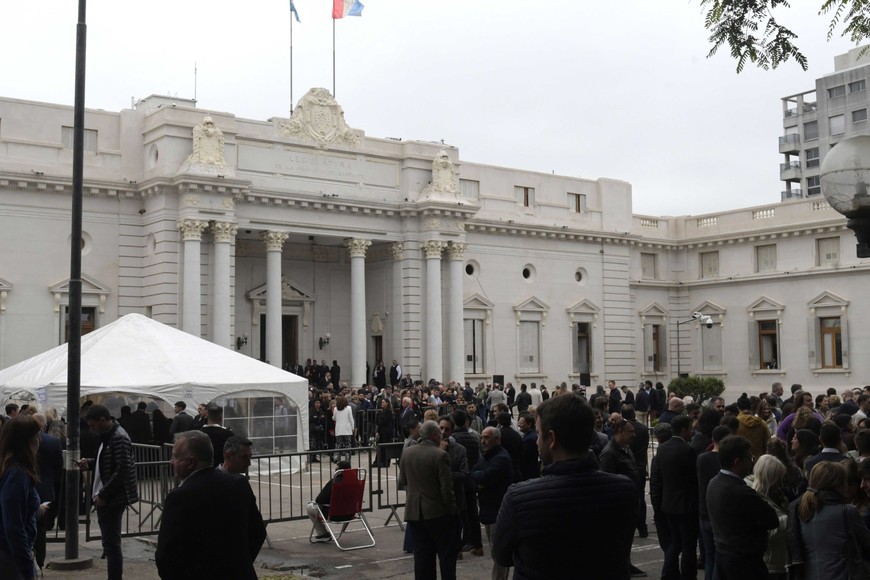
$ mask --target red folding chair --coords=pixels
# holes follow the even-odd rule
[[[323,513],[322,508],[318,504],[318,511],[332,539],[339,548],[344,551],[373,547],[375,542],[371,529],[362,511],[362,506],[367,472],[363,469],[352,468],[336,471],[333,480],[328,514]],[[370,543],[356,546],[341,546],[340,540],[346,532],[365,532],[368,536]],[[349,526],[355,522],[359,522],[362,526],[348,530]],[[312,527],[309,540],[314,543],[315,528]],[[337,534],[332,526],[336,526],[341,523],[341,529]]]

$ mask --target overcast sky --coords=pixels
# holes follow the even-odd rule
[[[833,72],[833,57],[853,47],[846,39],[825,40],[829,18],[815,14],[822,0],[800,0],[779,16],[800,35],[799,44],[811,63],[807,73],[793,62],[771,72],[748,68],[738,75],[726,47],[711,59],[699,0],[541,0],[364,0],[363,16],[336,21],[336,95],[349,125],[371,136],[447,142],[459,148],[461,160],[589,178],[605,177],[630,181],[634,190],[634,213],[660,215],[698,214],[776,202],[780,200],[778,137],[782,132],[781,97],[814,88],[814,78]],[[112,0],[88,1],[87,107],[117,111],[131,106],[131,100],[155,93],[194,97],[194,62],[198,67],[197,106],[256,120],[288,115],[290,106],[289,0],[151,0],[135,3]],[[0,96],[73,104],[76,0],[6,1],[0,7]],[[297,101],[311,86],[333,87],[331,0],[295,0],[302,23],[293,23],[293,98]]]

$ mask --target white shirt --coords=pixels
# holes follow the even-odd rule
[[[335,423],[335,436],[352,436],[354,427],[354,418],[352,409],[350,405],[349,405],[342,410],[335,409],[333,413],[333,419]]]
[[[540,405],[543,400],[541,391],[536,387],[528,391],[530,395],[532,400],[531,404],[536,407]]]

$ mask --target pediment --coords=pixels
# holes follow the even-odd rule
[[[484,297],[476,293],[464,300],[463,307],[467,309],[483,309],[490,310],[494,308],[494,304]]]
[[[644,317],[653,317],[657,316],[662,317],[667,317],[668,314],[666,309],[656,302],[652,302],[644,308],[639,311],[639,314]]]
[[[81,277],[82,285],[82,295],[97,295],[104,296],[110,294],[110,289],[107,285],[88,275],[82,273]],[[50,292],[55,295],[68,294],[70,281],[67,278],[49,287]]]
[[[565,309],[568,314],[597,314],[600,312],[600,308],[586,298]]]
[[[782,311],[785,307],[784,305],[766,296],[762,296],[750,305],[747,309],[749,312],[764,311]]]
[[[843,307],[849,305],[849,301],[829,291],[825,291],[820,294],[807,303],[810,308],[826,307]]]
[[[8,291],[12,289],[12,284],[4,279],[0,277],[0,291]]]
[[[282,296],[282,300],[287,301],[313,301],[314,299],[310,293],[300,288],[295,282],[289,281],[283,275],[281,279]],[[266,301],[267,285],[264,284],[249,291],[246,295],[252,301]]]
[[[693,312],[700,312],[707,315],[720,314],[724,315],[726,313],[726,309],[722,306],[714,302],[710,301],[705,301],[694,308]]]
[[[544,313],[548,312],[550,308],[548,305],[538,298],[533,296],[518,304],[514,305],[513,309],[518,312],[540,312]]]

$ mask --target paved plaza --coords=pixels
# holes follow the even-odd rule
[[[390,510],[377,510],[367,515],[377,542],[376,547],[343,553],[334,544],[310,544],[308,539],[311,526],[307,520],[269,524],[268,530],[271,547],[264,545],[256,562],[257,574],[262,578],[284,579],[289,578],[413,578],[413,556],[402,552],[403,533],[393,519],[384,527]],[[156,537],[127,538],[122,541],[125,558],[125,578],[129,580],[157,579],[154,558]],[[648,572],[649,579],[660,577],[663,554],[658,545],[654,526],[650,523],[650,536],[644,539],[635,537],[632,553],[632,563]],[[45,571],[45,578],[98,578],[105,570],[105,561],[100,559],[100,541],[82,542],[80,555],[94,557],[95,568],[87,571],[71,572]],[[488,545],[482,558],[466,554],[457,564],[457,577],[467,579],[490,579],[492,562]],[[63,556],[63,544],[49,544],[49,558]],[[565,522],[565,526],[582,525],[582,522]],[[578,569],[577,579],[583,579],[582,569]]]

